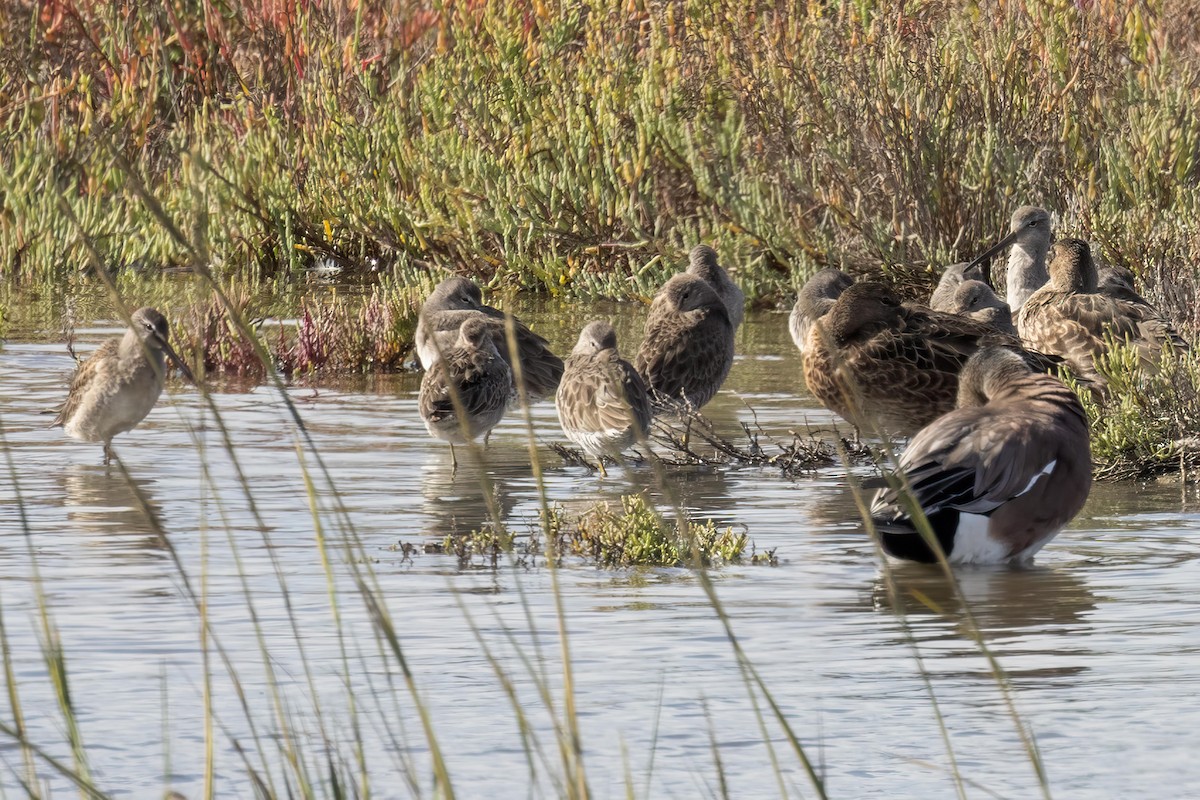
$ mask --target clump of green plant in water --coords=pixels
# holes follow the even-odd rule
[[[729,528],[719,529],[712,520],[688,521],[686,531],[656,510],[642,494],[622,496],[619,511],[607,502],[598,503],[578,515],[570,515],[559,505],[551,505],[540,528],[555,545],[544,549],[538,533],[525,537],[515,536],[512,532],[488,527],[464,536],[448,535],[442,541],[438,549],[458,556],[460,566],[498,566],[504,553],[514,553],[519,563],[532,564],[534,558],[554,552],[561,558],[575,558],[602,568],[695,566],[695,554],[706,567],[732,563],[776,564],[774,550],[758,553],[748,535]]]
[[[1108,381],[1104,399],[1099,400],[1076,384],[1072,386],[1080,396],[1089,418],[1095,476],[1099,479],[1145,478],[1182,468],[1200,466],[1200,352],[1164,352],[1156,368],[1143,363],[1136,348],[1121,342],[1115,343],[1096,360],[1097,371]]]

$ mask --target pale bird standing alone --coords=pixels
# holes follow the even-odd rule
[[[113,458],[111,443],[115,436],[133,429],[146,417],[157,401],[164,387],[166,363],[168,357],[188,380],[194,382],[193,374],[169,344],[169,326],[164,316],[154,308],[142,307],[132,314],[130,327],[121,338],[107,340],[79,366],[72,380],[67,399],[54,421],[54,426],[62,426],[69,436],[82,441],[103,443],[106,465]]]
[[[556,404],[560,423],[568,438],[597,460],[601,476],[606,474],[603,462],[605,456],[618,457],[624,450],[646,438],[652,417],[652,411],[648,391],[642,378],[632,366],[618,355],[616,332],[608,321],[593,321],[584,328],[575,347],[566,360],[564,373],[556,395]]]
[[[942,552],[951,563],[986,564],[1028,560],[1082,509],[1091,487],[1090,440],[1086,415],[1076,395],[1055,377],[1033,371],[1021,356],[1004,348],[988,346],[971,357],[962,372],[956,409],[933,421],[913,438],[900,460],[896,477],[875,496],[870,512],[884,551],[897,558],[934,562],[938,556],[914,523],[912,506],[920,507]]]
[[[512,319],[522,382],[530,402],[553,395],[562,376],[564,362],[551,351],[547,340],[533,332],[520,320],[483,303],[480,289],[474,282],[462,277],[451,277],[441,282],[425,301],[420,312],[415,338],[418,357],[424,369],[429,370],[439,359],[442,353],[455,345],[463,322],[472,318],[485,321],[497,351],[517,376],[516,360],[510,352],[507,319]]]
[[[418,400],[419,412],[430,435],[450,443],[452,467],[458,467],[453,445],[467,443],[490,432],[504,416],[512,390],[512,373],[510,367],[497,350],[489,324],[484,318],[467,318],[462,324],[456,342],[442,351],[441,356],[423,375]]]

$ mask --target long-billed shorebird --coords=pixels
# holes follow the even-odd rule
[[[711,400],[728,375],[734,357],[734,335],[725,304],[706,281],[686,273],[680,273],[668,280],[654,298],[645,326],[645,336],[633,364],[644,379],[656,406],[682,405],[697,410]]]
[[[1048,280],[1046,258],[1054,235],[1050,215],[1043,208],[1032,206],[1021,206],[1011,216],[1009,234],[971,262],[968,269],[983,265],[984,281],[992,286],[990,267],[986,265],[992,257],[1011,245],[1006,271],[1006,301],[1015,315],[1032,294]]]
[[[790,335],[798,350],[804,355],[813,323],[825,315],[848,286],[854,283],[853,278],[841,270],[834,268],[824,268],[809,278],[801,288],[788,320]]]
[[[686,272],[704,280],[711,286],[725,305],[730,322],[735,331],[742,323],[744,316],[745,296],[740,287],[734,283],[726,271],[720,266],[717,254],[713,248],[706,245],[699,245],[692,248],[689,254],[689,265]]]
[[[1081,510],[1091,487],[1090,440],[1086,415],[1076,395],[1055,377],[1033,371],[1023,357],[1003,347],[987,347],[974,354],[962,371],[956,409],[935,420],[914,437],[900,459],[896,475],[875,496],[870,512],[884,550],[894,557],[923,562],[938,561],[936,551],[918,529],[913,507],[921,508],[940,549],[951,563],[985,564],[1028,560]]]
[[[457,467],[454,445],[467,443],[489,432],[504,416],[512,390],[512,371],[495,346],[492,327],[485,318],[468,317],[462,324],[456,342],[442,350],[440,356],[423,376],[418,400],[419,412],[430,435],[450,443],[452,467]]]
[[[967,280],[959,284],[950,300],[944,304],[944,311],[966,317],[990,326],[997,331],[1014,337],[1018,335],[1009,306],[998,298],[990,286],[979,280]]]
[[[1078,375],[1098,383],[1104,383],[1095,366],[1095,359],[1109,349],[1105,337],[1110,335],[1117,341],[1125,341],[1136,347],[1144,363],[1151,365],[1157,362],[1164,348],[1187,349],[1187,345],[1169,321],[1133,292],[1135,298],[1123,299],[1098,293],[1098,278],[1088,243],[1079,239],[1063,239],[1052,245],[1049,269],[1049,282],[1030,297],[1019,313],[1017,323],[1021,336],[1032,347],[1062,357]]]
[[[67,399],[54,421],[53,426],[62,426],[69,436],[82,441],[103,443],[106,465],[114,455],[111,447],[112,439],[117,435],[131,430],[145,418],[158,400],[164,385],[167,357],[187,379],[194,382],[192,372],[169,344],[169,326],[164,316],[154,308],[142,307],[132,314],[130,327],[121,338],[107,340],[79,366],[72,380]]]
[[[427,371],[438,361],[442,353],[455,345],[463,322],[473,317],[486,321],[497,351],[517,376],[518,369],[526,394],[531,402],[553,395],[562,376],[564,362],[550,350],[548,341],[532,331],[518,319],[483,303],[480,288],[473,282],[463,277],[451,277],[441,282],[426,300],[420,312],[415,339],[419,361]],[[511,319],[520,362],[518,366],[510,351],[507,319]]]
[[[954,295],[960,285],[967,281],[983,281],[985,277],[982,267],[978,264],[962,262],[946,267],[940,277],[939,282],[932,293],[928,305],[932,310],[950,313],[960,313],[953,310],[955,304]]]
[[[603,461],[605,456],[618,457],[626,449],[647,437],[652,417],[652,409],[647,388],[641,375],[618,354],[616,333],[608,321],[593,321],[582,329],[578,342],[566,360],[564,373],[556,394],[556,405],[561,426],[569,439],[597,460],[601,476],[606,474]]]
[[[882,429],[894,434],[910,435],[953,408],[958,390],[958,375],[968,358],[983,346],[998,345],[1013,348],[1040,368],[1053,369],[1057,360],[1022,350],[1019,340],[968,318],[938,312],[912,304],[902,304],[896,294],[884,284],[866,282],[848,286],[826,315],[813,326],[804,358],[804,375],[809,389],[824,405],[862,430]]]

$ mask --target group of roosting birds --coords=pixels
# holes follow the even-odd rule
[[[805,284],[788,321],[809,389],[821,402],[861,430],[911,437],[895,472],[877,487],[870,514],[887,554],[916,561],[995,563],[1027,560],[1082,509],[1091,485],[1090,439],[1085,411],[1077,395],[1052,373],[1066,368],[1086,390],[1102,395],[1106,386],[1096,361],[1115,341],[1131,344],[1150,368],[1156,368],[1163,351],[1188,348],[1168,321],[1135,292],[1132,273],[1110,267],[1098,272],[1087,241],[1053,238],[1050,216],[1041,208],[1022,207],[1012,216],[1010,233],[973,262],[946,268],[928,306],[904,302],[884,283],[858,282],[837,269],[822,269]],[[613,326],[605,320],[587,323],[565,363],[521,321],[483,303],[479,287],[465,278],[453,277],[439,284],[421,308],[416,335],[418,357],[424,369],[418,408],[430,434],[455,446],[487,435],[512,405],[554,396],[563,432],[600,465],[646,438],[654,414],[698,410],[714,396],[728,375],[734,356],[734,332],[742,321],[744,297],[707,245],[692,249],[687,270],[668,279],[652,300],[642,342],[632,363],[620,358]],[[107,457],[112,437],[137,425],[161,392],[165,354],[189,374],[168,343],[165,320],[154,309],[140,309],[124,339],[109,342],[80,367],[58,421],[75,438],[104,442]],[[1009,246],[1005,303],[991,285],[990,258]]]

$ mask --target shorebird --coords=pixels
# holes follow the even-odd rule
[[[1013,213],[1010,223],[1010,233],[967,265],[967,270],[983,264],[1006,247],[1011,246],[1006,272],[1006,300],[1015,315],[1032,294],[1048,280],[1046,257],[1054,235],[1050,215],[1044,209],[1033,206],[1022,206]],[[989,266],[983,266],[983,281],[992,284]]]
[[[1018,335],[1009,306],[998,298],[990,286],[979,280],[968,280],[959,284],[952,297],[943,310],[947,312],[966,317],[987,325],[997,331],[1014,337]]]
[[[1124,340],[1136,347],[1143,362],[1150,366],[1157,363],[1164,347],[1187,349],[1187,345],[1169,322],[1143,299],[1125,299],[1098,293],[1098,278],[1088,243],[1079,239],[1063,239],[1053,245],[1049,270],[1049,282],[1030,297],[1018,315],[1017,323],[1021,336],[1030,346],[1062,357],[1078,376],[1103,384],[1103,380],[1096,370],[1094,359],[1107,351],[1106,335],[1111,335],[1117,341]]]
[[[815,273],[801,288],[788,320],[790,335],[801,355],[805,353],[809,336],[814,322],[826,314],[837,299],[854,281],[847,273],[835,268],[825,268]]]
[[[451,277],[441,282],[426,300],[420,312],[415,339],[419,359],[424,369],[428,370],[441,358],[441,353],[455,345],[463,322],[472,317],[486,321],[497,350],[516,376],[517,366],[508,346],[507,318],[513,319],[521,379],[530,402],[553,395],[562,376],[563,362],[550,349],[547,341],[533,332],[520,320],[483,303],[480,288],[473,282],[463,277]]]
[[[583,329],[576,345],[566,360],[564,373],[556,394],[556,405],[561,426],[570,440],[596,459],[601,476],[605,475],[604,456],[619,457],[620,453],[647,436],[652,416],[649,394],[643,379],[633,367],[618,355],[616,332],[608,321],[593,321]]]
[[[734,349],[733,329],[723,302],[707,281],[681,272],[668,280],[653,300],[645,326],[645,336],[633,364],[650,390],[654,405],[660,407],[682,404],[692,410],[702,407],[715,395],[727,376],[733,361]]]
[[[110,463],[114,454],[111,448],[112,439],[117,435],[131,430],[145,418],[158,400],[164,385],[166,362],[168,357],[188,380],[194,382],[194,375],[169,344],[169,326],[164,316],[154,308],[142,307],[132,314],[130,327],[121,338],[107,340],[79,366],[72,380],[67,398],[52,426],[61,426],[70,437],[83,441],[104,443],[104,464]]]
[[[986,347],[974,355],[963,368],[956,409],[936,419],[915,436],[902,456],[895,477],[875,495],[870,511],[884,551],[897,558],[926,562],[939,560],[914,518],[913,508],[919,506],[940,548],[950,563],[989,564],[1028,560],[1081,510],[1091,486],[1090,440],[1086,415],[1077,396],[1057,378],[1036,372],[1017,353],[1002,347]]]
[[[929,306],[932,310],[950,313],[960,313],[953,310],[955,292],[962,283],[973,280],[978,281],[984,281],[984,271],[980,265],[963,262],[946,267],[930,297]]]
[[[731,325],[735,331],[743,323],[745,298],[743,291],[731,279],[727,273],[718,263],[718,256],[714,249],[706,245],[698,245],[689,252],[689,265],[686,272],[707,282],[715,291],[725,306]]]
[[[894,292],[883,284],[866,282],[850,285],[810,333],[804,360],[804,375],[810,392],[826,406],[862,430],[880,427],[893,434],[910,435],[953,408],[958,390],[958,375],[968,358],[983,346],[998,345],[1012,348],[1041,369],[1054,369],[1055,359],[1022,350],[1018,340],[968,318],[938,312],[913,304],[902,304]]]
[[[441,356],[423,375],[418,401],[419,412],[430,435],[450,443],[452,468],[458,467],[453,445],[467,443],[489,432],[502,418],[507,408],[513,380],[510,367],[496,348],[493,328],[483,317],[469,317],[462,323],[456,343],[442,350]]]

